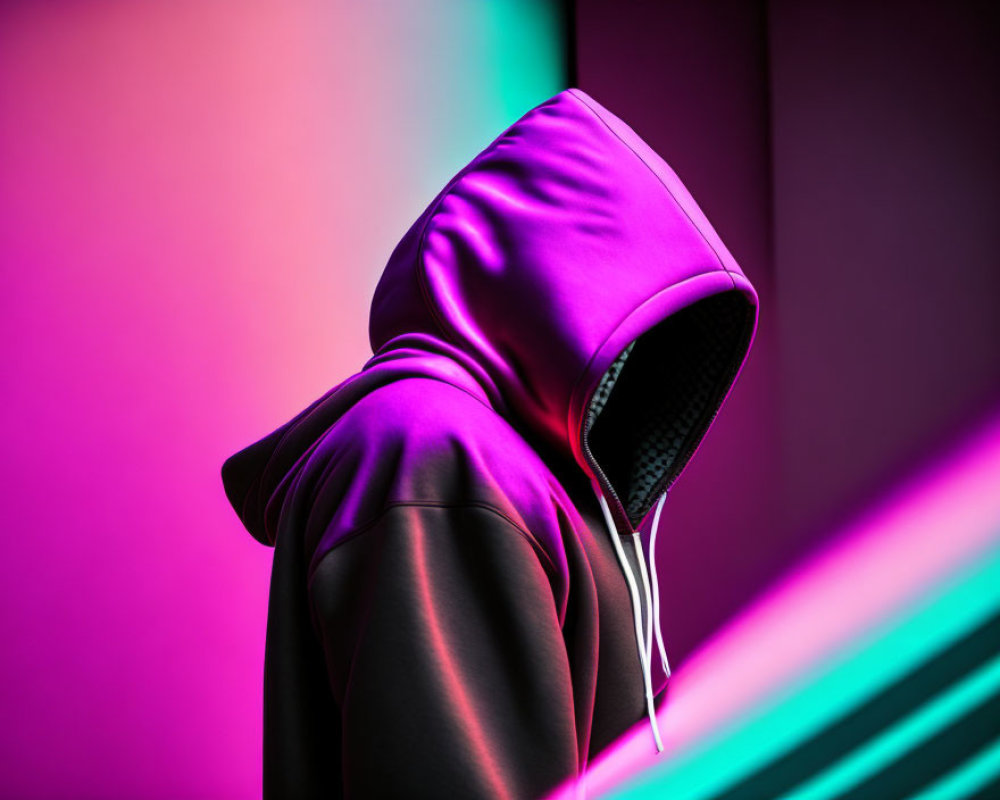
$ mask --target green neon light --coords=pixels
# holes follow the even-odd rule
[[[999,655],[971,675],[921,707],[884,733],[854,751],[845,758],[787,795],[783,795],[783,800],[826,800],[846,791],[873,775],[893,761],[993,695],[1000,687],[1000,657]]]
[[[908,800],[960,800],[980,790],[1000,774],[1000,737],[982,749],[956,769],[917,794],[911,796]]]
[[[428,0],[413,12],[393,58],[395,62],[420,64],[421,80],[415,75],[406,77],[406,104],[414,102],[411,127],[407,135],[425,143],[426,154],[417,165],[425,202],[502,131],[535,106],[568,86],[566,10],[562,3],[533,0],[490,0],[486,2],[457,3],[444,0]]]
[[[553,2],[541,3],[536,0],[504,0],[504,2],[489,2],[477,6],[478,12],[485,15],[497,41],[498,49],[497,57],[483,60],[483,69],[489,73],[508,124],[514,121],[529,109],[566,87],[566,44],[562,4]]]
[[[982,624],[1000,608],[1000,547],[955,574],[898,617],[873,628],[846,651],[784,687],[751,712],[666,763],[636,775],[610,798],[671,798],[675,800],[700,800],[735,787],[738,783],[856,709]]]

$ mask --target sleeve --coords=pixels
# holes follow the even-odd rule
[[[510,800],[541,797],[578,771],[578,750],[569,662],[548,574],[531,537],[504,516],[488,507],[409,505],[390,506],[369,526],[322,556],[308,588],[316,627],[322,641],[330,685],[341,712],[344,798],[402,797],[503,798]]]

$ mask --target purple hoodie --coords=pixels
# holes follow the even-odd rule
[[[758,295],[674,172],[630,127],[583,91],[571,87],[540,103],[506,129],[447,183],[396,246],[374,293],[368,328],[373,355],[362,368],[269,435],[228,458],[221,471],[226,494],[249,533],[274,549],[265,656],[264,797],[426,797],[536,798],[584,770],[589,760],[644,717],[651,728],[651,747],[661,748],[655,713],[670,674],[660,628],[654,552],[663,501],[711,426],[748,355],[757,325]],[[636,532],[651,511],[654,517],[649,543]]]

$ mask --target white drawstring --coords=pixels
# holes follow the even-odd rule
[[[636,530],[632,535],[632,539],[639,565],[641,579],[645,596],[646,610],[646,628],[644,642],[647,668],[651,670],[652,647],[653,636],[652,631],[652,620],[653,620],[651,595],[645,559],[642,548],[640,533]]]
[[[626,557],[606,499],[596,479],[592,478],[592,485],[599,501],[618,559],[626,578],[631,594],[636,637],[643,677],[648,714],[656,746],[657,752],[662,752],[663,746],[658,726],[652,692],[650,667],[652,634],[643,637],[640,598],[634,575]],[[648,609],[650,605],[650,590],[646,576],[645,562],[638,533],[634,533],[633,538],[636,548]],[[665,653],[659,628],[658,601],[653,608],[655,613],[648,615],[647,630],[651,625],[652,617],[656,616],[656,630],[661,649],[661,656]],[[663,497],[659,505],[662,507]],[[658,522],[658,513],[655,522]],[[653,567],[655,576],[655,563]]]
[[[671,671],[664,644],[660,626],[659,603],[659,594],[656,567],[655,550],[657,533],[659,525],[660,515],[668,492],[664,492],[659,498],[654,515],[650,540],[650,565],[652,576],[653,615],[656,621],[656,636],[663,667],[667,677],[671,677]]]

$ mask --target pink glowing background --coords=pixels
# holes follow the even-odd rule
[[[0,789],[5,797],[250,797],[259,795],[263,648],[271,552],[246,535],[224,497],[219,472],[224,459],[351,373],[368,357],[367,314],[372,290],[391,248],[447,178],[520,114],[563,87],[558,14],[551,5],[508,2],[490,5],[286,2],[140,4],[108,1],[5,4],[0,8],[0,249],[3,271],[4,486],[8,516],[3,578]]]

